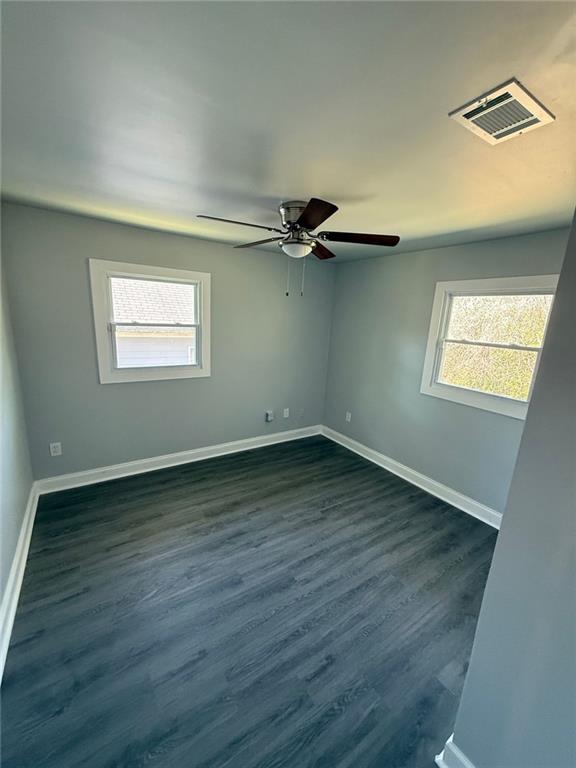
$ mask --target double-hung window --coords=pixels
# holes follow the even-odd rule
[[[210,375],[210,274],[191,271],[90,259],[89,263],[99,372],[101,383],[198,377]]]
[[[422,393],[521,419],[525,416],[537,370],[557,281],[557,275],[486,279],[437,283],[432,313],[421,388]]]

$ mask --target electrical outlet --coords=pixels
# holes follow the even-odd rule
[[[54,442],[49,444],[50,455],[53,457],[60,456],[62,455],[62,446],[61,442]]]
[[[285,418],[289,418],[290,414],[290,409],[288,408],[284,408],[283,413],[283,417]]]
[[[347,411],[345,415],[345,421],[347,422],[351,422],[352,415],[350,411]]]
[[[265,413],[265,420],[266,422],[270,422],[274,421],[275,416],[274,415],[274,411],[272,410],[267,410]]]

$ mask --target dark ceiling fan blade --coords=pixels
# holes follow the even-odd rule
[[[284,235],[283,230],[277,228],[234,220],[231,220],[223,218],[200,214],[196,217],[206,219],[239,225],[262,229],[267,231],[274,232],[278,232]]]
[[[316,198],[311,198],[306,207],[300,215],[296,223],[301,227],[308,230],[312,230],[319,226],[338,210],[337,206],[329,202]]]
[[[332,258],[336,255],[333,253],[319,242],[317,240],[313,246],[312,251],[317,258],[322,260]]]
[[[400,237],[395,235],[385,235],[361,233],[335,232],[326,231],[318,234],[318,237],[324,240],[335,242],[365,244],[381,246],[387,246],[392,247],[397,245],[400,241]]]
[[[270,238],[258,241],[248,243],[234,246],[234,248],[246,248],[256,246],[263,244],[272,242],[276,242],[283,239],[282,237],[276,237],[274,238]]]

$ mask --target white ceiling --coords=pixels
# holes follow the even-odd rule
[[[320,196],[341,206],[329,228],[400,234],[404,251],[559,226],[570,223],[576,192],[576,102],[575,5],[563,2],[209,2],[72,2],[3,2],[3,191],[7,197],[220,241],[243,242],[260,238],[260,231],[197,220],[198,212],[276,225],[279,200]],[[555,123],[493,147],[446,118],[448,112],[514,75],[558,117]],[[340,259],[381,255],[383,248],[333,245]]]

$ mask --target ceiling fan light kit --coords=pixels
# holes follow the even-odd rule
[[[313,249],[313,243],[297,239],[292,239],[281,240],[279,244],[284,252],[289,256],[296,259],[303,258],[311,253]]]
[[[312,198],[307,202],[298,200],[282,202],[278,209],[281,221],[281,228],[278,228],[206,215],[198,215],[198,217],[233,224],[258,228],[277,233],[277,236],[236,246],[236,248],[244,248],[276,242],[289,257],[300,259],[312,253],[320,260],[332,258],[336,255],[318,241],[328,241],[392,247],[398,244],[400,238],[395,235],[387,235],[325,231],[313,235],[311,231],[318,227],[339,209],[335,204],[316,198]]]

